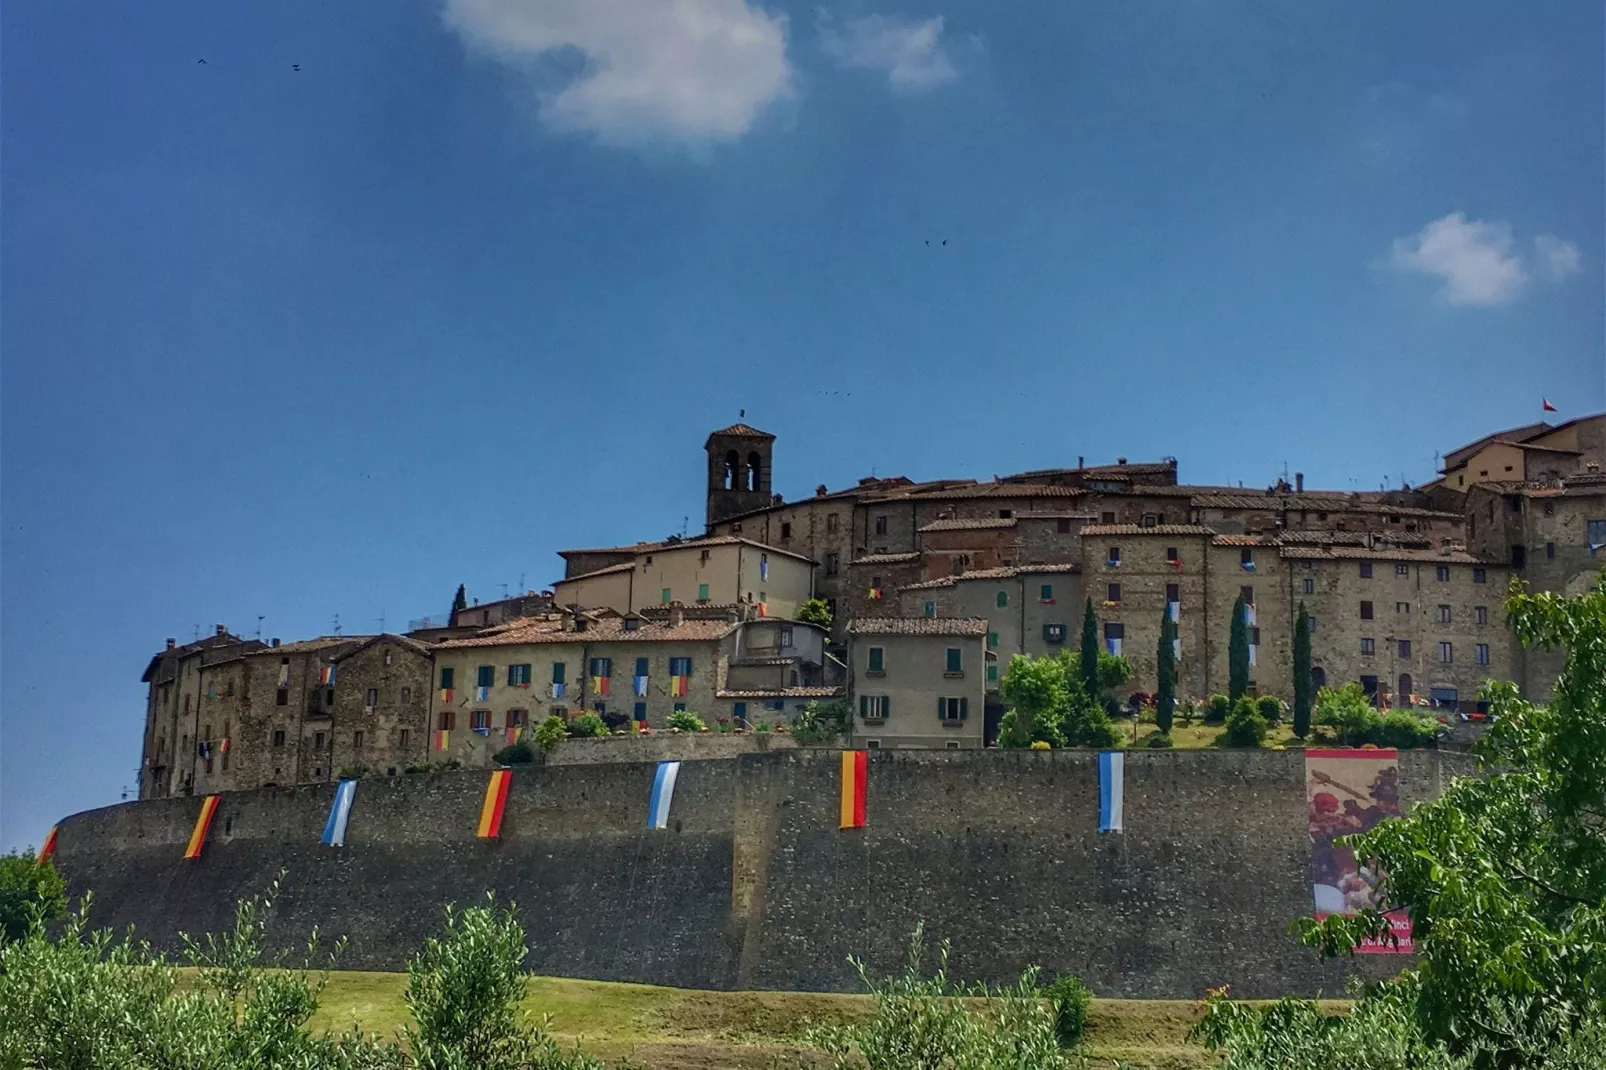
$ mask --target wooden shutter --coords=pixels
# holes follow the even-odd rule
[[[868,696],[860,694],[859,711],[861,716],[866,716],[868,713]]]
[[[946,720],[946,699],[938,696],[937,700],[939,720]]]
[[[960,697],[960,719],[965,720],[968,716],[968,697]]]

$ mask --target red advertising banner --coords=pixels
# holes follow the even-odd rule
[[[1400,816],[1397,751],[1390,749],[1311,749],[1306,751],[1306,782],[1308,826],[1312,849],[1313,897],[1317,919],[1334,913],[1351,915],[1376,906],[1377,873],[1359,862],[1350,848],[1334,844],[1335,839],[1369,830],[1386,818]],[[1390,913],[1391,937],[1365,941],[1354,950],[1367,954],[1409,954],[1414,950],[1410,919],[1402,912]]]

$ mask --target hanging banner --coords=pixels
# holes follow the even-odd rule
[[[840,829],[866,827],[867,760],[869,754],[864,750],[850,750],[841,752],[841,774]]]
[[[1350,848],[1333,843],[1338,838],[1368,831],[1387,818],[1400,816],[1397,751],[1390,749],[1310,749],[1305,752],[1308,825],[1312,848],[1312,869],[1315,916],[1319,919],[1331,914],[1353,914],[1375,906],[1378,874],[1358,860]],[[1402,911],[1389,913],[1392,938],[1369,939],[1354,949],[1359,954],[1409,954],[1414,950],[1409,917]]]
[[[1098,832],[1123,832],[1124,812],[1124,753],[1120,751],[1101,751],[1098,755],[1099,789],[1099,819]]]
[[[680,765],[680,761],[661,761],[657,767],[649,800],[648,829],[667,829],[668,817]]]
[[[36,860],[37,864],[43,864],[51,860],[55,852],[58,832],[58,826],[52,826],[48,833],[40,849]]]
[[[357,783],[356,779],[342,779],[337,786],[332,806],[322,837],[322,843],[329,846],[344,846],[346,832]]]
[[[200,857],[205,840],[219,801],[218,794],[205,797],[183,857],[189,861]]]
[[[484,799],[477,831],[478,838],[494,839],[499,837],[511,775],[511,770],[502,769],[491,772]]]

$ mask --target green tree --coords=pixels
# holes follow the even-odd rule
[[[466,609],[468,604],[465,585],[460,584],[456,592],[452,605],[452,613],[454,614],[461,610]]]
[[[64,882],[50,861],[38,862],[32,850],[25,852],[13,852],[0,856],[0,944],[22,939],[28,931],[33,917],[36,912],[47,922],[65,915],[67,904]]]
[[[1229,639],[1229,700],[1234,703],[1247,692],[1249,680],[1249,642],[1246,606],[1241,595],[1234,601]]]
[[[1311,623],[1305,604],[1301,602],[1298,610],[1293,641],[1293,734],[1299,738],[1306,738],[1309,734],[1312,706],[1312,674]]]
[[[1166,607],[1162,612],[1162,623],[1157,650],[1157,688],[1155,700],[1155,718],[1158,731],[1167,736],[1172,728],[1175,705],[1176,667],[1174,641],[1176,637],[1175,624],[1171,617],[1170,608]]]
[[[802,602],[797,611],[796,619],[802,622],[813,624],[828,629],[833,625],[833,618],[827,601],[822,598],[812,598]]]
[[[1081,657],[1080,662],[1083,686],[1088,695],[1095,697],[1099,694],[1098,661],[1100,650],[1097,619],[1094,611],[1092,599],[1087,597],[1081,635],[1080,651]]]
[[[1000,686],[1000,694],[1013,716],[1006,713],[1007,725],[1000,724],[1000,743],[1007,747],[1025,747],[1037,739],[1060,745],[1066,743],[1059,730],[1070,701],[1065,662],[1053,657],[1034,657],[1018,654],[1012,657]]]

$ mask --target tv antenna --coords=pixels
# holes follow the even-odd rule
[[[386,619],[385,610],[382,608],[380,616],[376,620],[379,626],[379,631],[382,635],[386,630]]]
[[[266,615],[257,615],[257,627],[255,637],[256,639],[260,640],[262,633],[262,625]]]
[[[503,601],[507,600],[509,596],[509,585],[504,582],[499,584],[503,592]]]
[[[332,627],[332,634],[338,636],[342,634],[340,622],[338,613],[333,615],[331,623]]]
[[[192,641],[198,641],[200,630],[200,625],[196,623],[193,627],[193,636]]]

